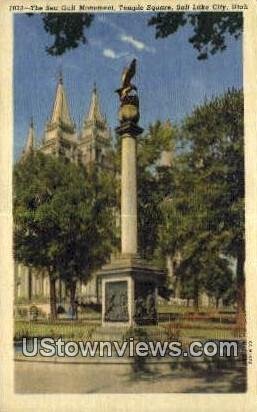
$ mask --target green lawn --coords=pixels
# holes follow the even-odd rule
[[[237,330],[234,325],[230,326],[210,323],[206,322],[192,322],[184,324],[181,322],[171,322],[169,323],[162,323],[157,326],[149,326],[136,328],[146,333],[153,340],[163,340],[194,339],[232,339],[236,337],[240,337],[240,331]],[[82,340],[89,340],[97,327],[100,326],[100,322],[74,321],[58,321],[54,322],[48,321],[34,321],[30,322],[26,321],[15,321],[15,327],[14,340],[18,341],[25,337],[29,338],[36,337],[51,337],[55,339],[61,338],[65,339]]]
[[[197,339],[232,339],[241,335],[243,331],[237,331],[235,323],[235,314],[231,308],[225,308],[221,310],[215,310],[215,308],[201,308],[197,311],[191,307],[167,305],[158,305],[158,313],[162,314],[158,326],[152,326],[140,327],[141,332],[146,332],[148,336],[156,340]],[[35,321],[19,320],[15,320],[15,327],[14,340],[19,340],[23,337],[47,337],[80,340],[89,340],[95,330],[101,323],[101,313],[95,310],[90,308],[80,315],[82,318],[76,321],[67,320],[66,316],[62,320],[62,314],[56,322],[44,319]]]
[[[167,305],[158,305],[158,313],[163,315],[158,326],[152,326],[140,327],[141,332],[146,332],[148,336],[156,340],[197,339],[233,339],[242,336],[242,331],[237,330],[235,322],[235,314],[230,307],[220,310],[216,310],[213,308],[199,308],[198,312],[191,307],[187,307]],[[97,327],[101,325],[101,313],[91,309],[82,314],[82,319],[75,321],[60,318],[55,322],[48,320],[39,320],[35,321],[19,320],[15,320],[15,327],[14,340],[19,340],[23,337],[47,337],[80,340],[89,340]]]
[[[93,332],[100,323],[89,323],[77,321],[58,321],[54,322],[46,321],[35,321],[31,322],[27,321],[15,321],[15,327],[14,340],[21,340],[22,337],[51,337],[56,339],[60,337],[64,339],[89,340]]]
[[[183,314],[190,313],[198,313],[217,314],[221,315],[226,314],[231,314],[235,313],[235,310],[231,307],[225,307],[221,309],[217,309],[212,307],[199,307],[197,311],[194,307],[183,306],[171,305],[163,304],[159,304],[158,307],[158,312],[163,313],[179,313]]]

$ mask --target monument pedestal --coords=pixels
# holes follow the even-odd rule
[[[103,266],[98,273],[102,280],[102,326],[114,326],[118,327],[122,326],[151,325],[156,324],[157,320],[157,298],[158,284],[162,281],[166,272],[151,266],[137,255],[122,254],[112,258],[111,262]]]

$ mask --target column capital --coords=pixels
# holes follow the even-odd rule
[[[120,126],[115,129],[116,133],[120,136],[121,136],[128,134],[132,136],[130,137],[135,137],[138,135],[143,133],[144,129],[138,126],[138,125],[131,121],[121,122]]]

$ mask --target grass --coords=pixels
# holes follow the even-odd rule
[[[159,305],[158,313],[175,315],[169,319],[165,319],[156,326],[149,326],[141,327],[142,331],[144,330],[156,340],[179,339],[232,339],[236,337],[240,337],[241,331],[236,328],[235,319],[235,315],[230,308],[218,311],[212,308],[199,308],[198,313],[191,307],[187,307],[164,305]],[[50,337],[57,339],[60,337],[64,339],[83,340],[89,340],[97,327],[101,325],[100,313],[92,309],[86,310],[82,317],[87,317],[74,321],[59,318],[57,321],[43,320],[32,321],[20,320],[15,320],[15,330],[14,339],[19,341],[23,337]]]
[[[84,341],[89,340],[97,327],[100,326],[100,322],[66,321],[58,321],[54,322],[48,321],[36,321],[32,322],[24,321],[16,321],[14,339],[16,341],[20,340],[24,337],[30,338],[37,337],[51,337],[55,339],[61,338],[65,340],[71,339]],[[142,331],[146,331],[149,336],[154,340],[166,340],[189,339],[232,339],[236,337],[239,337],[240,333],[235,327],[225,327],[224,325],[216,324],[200,323],[194,322],[185,324],[178,322],[164,323],[157,326],[153,326],[139,327]]]
[[[161,313],[178,313],[182,314],[195,313],[193,314],[202,313],[212,315],[216,314],[220,316],[225,315],[232,315],[236,312],[235,311],[232,307],[228,307],[220,309],[217,309],[213,307],[199,307],[198,310],[196,308],[189,306],[168,305],[166,304],[159,304],[158,307],[158,312]]]
[[[193,323],[185,327],[180,323],[173,322],[171,323],[161,324],[155,327],[151,326],[144,327],[144,329],[147,333],[150,338],[154,340],[175,340],[192,339],[190,340],[205,339],[209,340],[216,339],[233,339],[240,336],[239,331],[234,328],[223,328],[215,327],[201,324],[201,325]]]
[[[38,321],[34,322],[22,321],[15,321],[15,327],[14,340],[16,341],[20,340],[24,337],[30,338],[37,337],[51,337],[55,339],[61,338],[65,339],[86,340],[90,339],[94,331],[99,324],[100,323],[86,323],[78,321],[64,322],[58,321],[54,322],[46,321]]]

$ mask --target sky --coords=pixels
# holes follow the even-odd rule
[[[198,105],[214,96],[222,94],[230,87],[241,88],[243,83],[242,64],[242,40],[228,39],[228,48],[204,61],[197,60],[197,53],[187,39],[191,32],[189,27],[181,29],[175,34],[164,39],[155,39],[155,28],[146,24],[152,14],[144,13],[112,13],[108,14],[97,14],[91,26],[86,32],[88,43],[66,53],[58,58],[47,54],[44,48],[52,44],[53,38],[44,31],[40,14],[32,17],[17,13],[14,18],[14,158],[18,159],[25,144],[30,120],[33,116],[38,143],[41,140],[46,122],[51,113],[59,73],[62,69],[66,92],[70,106],[71,115],[80,130],[84,116],[88,110],[94,82],[96,83],[100,97],[102,112],[106,115],[108,122],[113,130],[117,125],[118,97],[113,91],[119,86],[122,70],[133,58],[137,58],[137,73],[133,82],[137,85],[139,92],[141,117],[140,126],[147,129],[150,123],[160,120],[164,121],[168,119],[174,124],[179,122]]]

